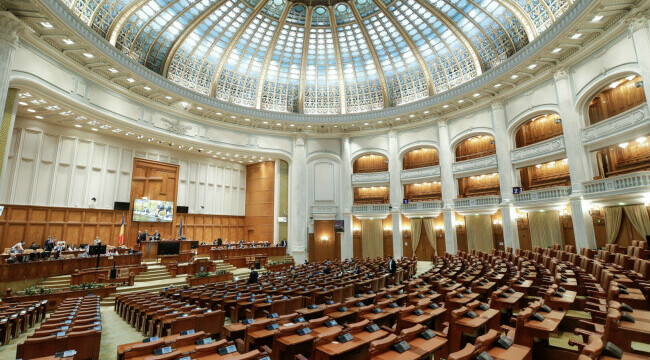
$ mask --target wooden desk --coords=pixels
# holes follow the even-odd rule
[[[509,296],[508,298],[504,298],[497,296],[490,300],[490,307],[501,310],[502,309],[514,310],[518,309],[519,302],[524,295],[522,292],[516,292],[513,294],[508,294]]]
[[[475,310],[478,316],[473,319],[464,316],[452,322],[449,332],[449,352],[451,353],[460,350],[461,340],[463,333],[474,333],[479,328],[487,324],[488,324],[487,328],[490,329],[499,330],[500,318],[500,311],[495,309],[489,309],[484,311],[479,310]]]
[[[295,355],[302,353],[306,353],[310,351],[313,345],[312,344],[315,338],[314,334],[299,335],[295,333],[275,339],[273,346],[273,360],[293,359]]]
[[[532,352],[531,348],[530,348],[516,344],[512,344],[507,350],[496,346],[492,348],[487,351],[493,359],[498,360],[532,360]]]
[[[180,252],[185,251],[191,251],[191,245],[192,241],[188,240],[161,240],[159,241],[144,241],[140,243],[140,248],[142,252],[143,259],[154,259],[158,258],[158,243],[180,243]]]
[[[347,360],[366,360],[369,345],[369,342],[363,339],[355,337],[352,340],[342,344],[337,341],[335,341],[326,344],[320,345],[315,349],[314,360],[344,359]]]
[[[326,304],[322,304],[317,307],[318,308],[312,309],[304,308],[296,310],[297,313],[301,315],[307,320],[315,319],[323,316],[323,314],[326,308]]]
[[[533,347],[534,339],[535,337],[543,339],[548,339],[550,334],[557,331],[560,323],[564,317],[565,312],[561,312],[559,319],[546,316],[547,313],[540,313],[544,317],[544,321],[526,320],[524,323],[524,333],[521,337],[521,345],[531,348]]]
[[[562,297],[557,297],[552,295],[545,298],[545,304],[555,310],[562,309],[566,310],[570,309],[575,301],[577,293],[575,291],[567,290],[562,293]]]
[[[269,257],[275,256],[278,257],[286,255],[286,247],[266,247],[244,248],[232,248],[228,249],[224,248],[219,248],[209,245],[199,245],[199,251],[206,251],[201,248],[204,247],[210,247],[210,258],[213,260],[225,260],[234,257],[247,257],[258,255]]]

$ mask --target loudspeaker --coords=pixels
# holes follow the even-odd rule
[[[176,212],[180,214],[185,214],[189,212],[189,208],[186,206],[178,206],[177,205]]]
[[[116,202],[118,201],[114,202],[114,210],[129,210],[130,208],[130,203],[128,202]]]

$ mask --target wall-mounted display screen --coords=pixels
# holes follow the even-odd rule
[[[154,200],[144,198],[140,199],[135,199],[133,206],[133,222],[172,222],[173,216],[174,203],[172,201]]]

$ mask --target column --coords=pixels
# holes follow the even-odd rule
[[[342,152],[342,161],[341,172],[342,176],[341,189],[341,215],[344,222],[344,231],[341,243],[341,260],[348,259],[353,257],[353,241],[352,212],[353,196],[351,179],[353,170],[352,166],[350,144],[350,137],[346,135],[343,137]]]
[[[492,102],[492,117],[497,158],[500,187],[502,202],[499,207],[501,211],[503,233],[504,237],[505,247],[519,248],[519,243],[518,234],[515,216],[515,210],[512,205],[513,199],[512,191],[514,174],[510,158],[510,142],[506,127],[507,122],[502,102]]]
[[[455,214],[453,210],[453,200],[456,196],[456,187],[452,169],[452,164],[454,159],[450,147],[449,135],[446,121],[438,120],[439,153],[441,176],[441,189],[443,201],[443,210],[446,252],[452,254],[456,254],[457,250],[457,244],[455,220]]]
[[[280,240],[279,237],[279,224],[278,220],[280,212],[280,160],[275,160],[274,165],[274,212],[273,223],[274,227],[273,236],[273,244],[278,244]]]
[[[19,39],[19,35],[24,29],[23,24],[11,13],[7,11],[0,11],[0,110],[2,114],[0,129],[0,180],[4,173],[10,145],[12,130],[14,126],[15,116],[16,111],[15,106],[16,92],[9,89],[10,76]]]
[[[388,134],[389,169],[389,176],[390,180],[389,189],[390,202],[392,207],[390,213],[392,221],[393,255],[395,258],[399,258],[403,256],[403,250],[401,226],[401,214],[400,210],[403,198],[402,193],[402,188],[400,176],[401,170],[401,160],[399,154],[399,148],[397,142],[397,135],[395,131],[391,130]]]
[[[562,68],[554,73],[555,84],[564,137],[572,187],[572,193],[569,199],[572,215],[572,220],[577,251],[584,247],[592,249],[596,247],[593,222],[588,213],[588,204],[582,199],[583,191],[583,183],[586,179],[588,160],[580,139],[580,130],[584,124],[574,106],[574,97],[571,88],[568,71]]]
[[[640,74],[643,80],[644,86],[645,94],[650,94],[650,45],[650,34],[649,15],[647,14],[640,13],[631,17],[628,21],[629,29],[631,33],[639,65]]]
[[[293,144],[293,156],[290,171],[291,192],[290,197],[289,220],[290,238],[287,243],[297,264],[304,262],[307,258],[307,243],[308,239],[307,218],[307,206],[306,181],[307,177],[306,168],[306,151],[304,138],[300,136],[295,136]]]

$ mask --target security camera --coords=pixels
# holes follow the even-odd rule
[[[96,202],[96,197],[92,197],[91,200],[91,201]]]

